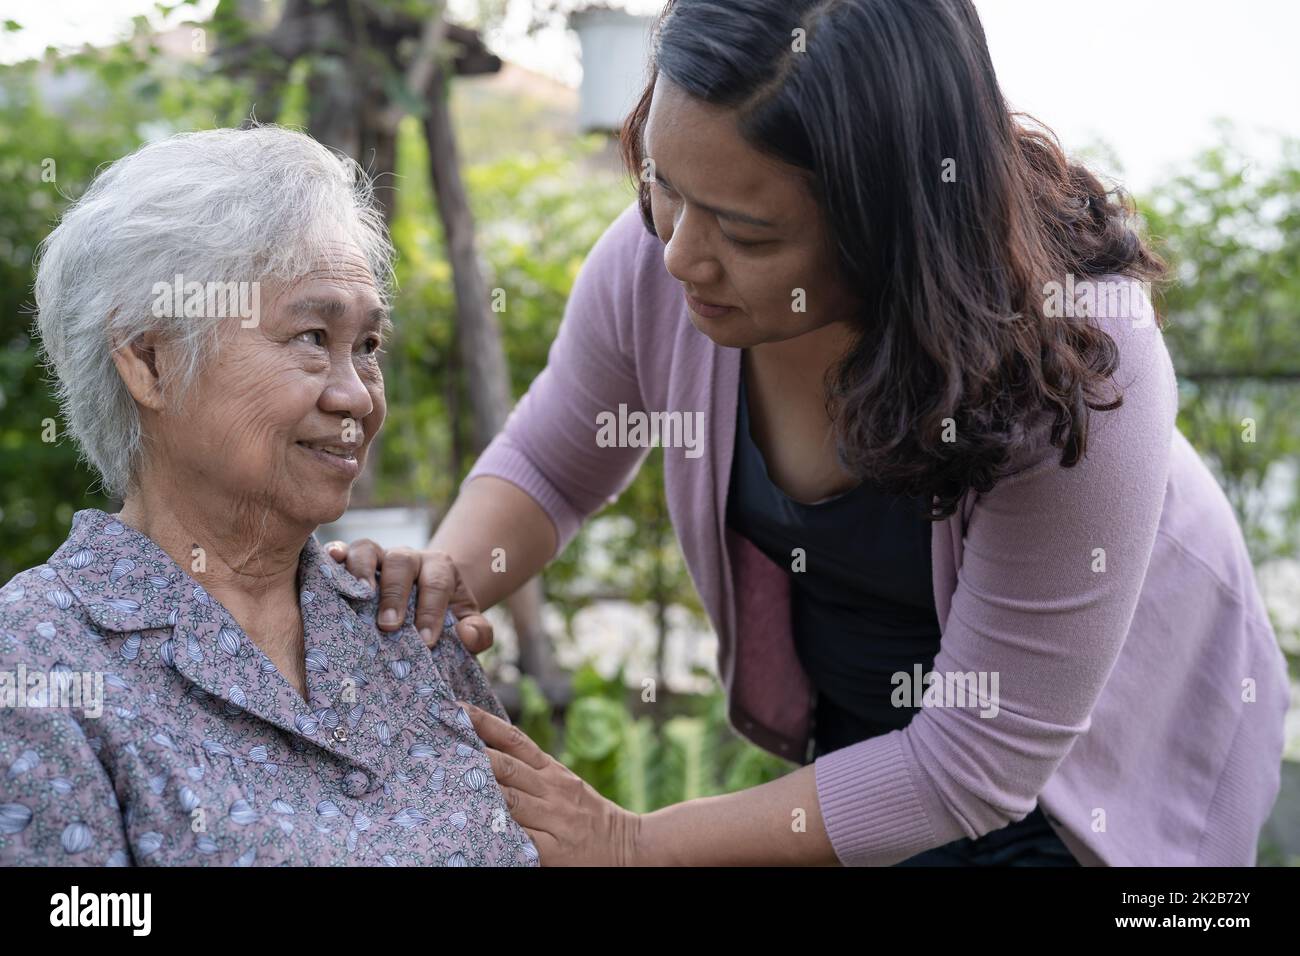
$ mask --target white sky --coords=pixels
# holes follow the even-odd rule
[[[1043,0],[977,0],[1001,83],[1012,105],[1036,115],[1059,134],[1067,149],[1076,150],[1104,140],[1122,165],[1122,179],[1133,189],[1147,190],[1202,147],[1215,141],[1214,118],[1233,119],[1247,148],[1266,164],[1273,154],[1268,130],[1300,137],[1300,0]],[[13,18],[25,26],[21,33],[0,36],[0,63],[37,55],[48,45],[63,46],[108,42],[129,29],[130,17],[144,13],[157,20],[152,0],[0,0],[0,19]],[[491,47],[505,58],[575,85],[580,75],[576,38],[568,31],[546,31],[533,38],[523,34],[528,0],[515,0],[503,29],[489,35]],[[656,0],[626,0],[636,12],[654,12],[661,6]],[[208,14],[217,0],[200,0],[198,17]],[[452,0],[453,12],[473,0]]]

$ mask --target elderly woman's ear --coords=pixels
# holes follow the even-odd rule
[[[161,390],[159,370],[159,334],[151,331],[141,334],[125,345],[119,345],[112,350],[112,358],[124,384],[137,404],[154,411],[162,411],[164,404],[164,397]]]

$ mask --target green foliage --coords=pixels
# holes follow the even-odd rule
[[[78,461],[78,452],[60,417],[33,339],[33,254],[70,199],[82,195],[98,168],[134,150],[147,137],[205,125],[236,123],[237,87],[218,76],[199,82],[195,66],[157,66],[147,31],[138,23],[135,37],[109,48],[0,68],[0,176],[6,184],[0,195],[0,452],[0,582],[45,559],[64,541],[74,510],[108,505],[90,469]]]
[[[748,788],[778,778],[793,769],[793,765],[738,738],[727,724],[725,700],[720,692],[688,698],[675,697],[647,704],[630,697],[621,672],[607,679],[586,665],[574,674],[574,697],[563,718],[563,747],[557,751],[548,707],[531,679],[524,678],[524,707],[518,724],[525,733],[605,796],[633,812],[647,812],[685,800]]]
[[[519,715],[515,722],[539,747],[548,752],[555,752],[555,729],[551,721],[551,705],[533,677],[524,674],[519,683],[521,707]]]
[[[1300,140],[1282,141],[1279,162],[1274,168],[1254,168],[1232,143],[1231,129],[1225,126],[1223,143],[1199,156],[1186,173],[1159,188],[1141,207],[1152,233],[1173,265],[1176,281],[1165,290],[1160,305],[1168,323],[1164,333],[1180,377],[1180,428],[1214,467],[1239,516],[1257,561],[1281,555],[1295,556],[1300,519],[1300,497],[1297,493],[1300,435],[1294,412],[1300,405]]]
[[[468,427],[468,400],[456,350],[452,278],[428,177],[425,141],[417,121],[408,118],[399,130],[397,176],[401,185],[391,232],[399,255],[397,274],[400,290],[393,307],[397,333],[385,371],[391,401],[376,492],[382,500],[448,504],[474,457]],[[516,397],[543,368],[577,271],[591,246],[627,201],[617,177],[607,172],[603,178],[583,173],[582,166],[597,144],[588,139],[543,153],[519,153],[480,164],[471,163],[462,171],[476,219],[478,244],[487,286],[502,309],[497,314]]]

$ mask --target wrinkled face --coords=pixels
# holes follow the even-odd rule
[[[172,481],[197,499],[255,518],[268,512],[284,522],[312,527],[336,519],[346,510],[353,484],[365,463],[367,449],[385,419],[386,409],[379,354],[388,321],[368,265],[356,247],[341,246],[333,262],[288,283],[264,283],[257,326],[247,328],[239,317],[224,319],[217,357],[205,368],[178,413],[161,417],[158,446]]]
[[[824,217],[810,189],[807,173],[757,151],[740,135],[733,112],[697,100],[661,75],[657,82],[644,132],[644,152],[654,176],[651,192],[655,229],[664,246],[665,267],[682,285],[692,322],[719,345],[744,348],[791,339],[833,323],[851,321],[854,306],[851,293],[841,280]]]

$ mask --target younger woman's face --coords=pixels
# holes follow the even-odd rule
[[[694,326],[721,346],[744,348],[786,340],[853,318],[853,296],[841,278],[824,216],[811,191],[806,172],[757,151],[740,135],[733,112],[695,99],[661,75],[657,82],[644,131],[644,177],[650,179],[652,213],[657,234],[664,243],[665,269],[680,282]]]

